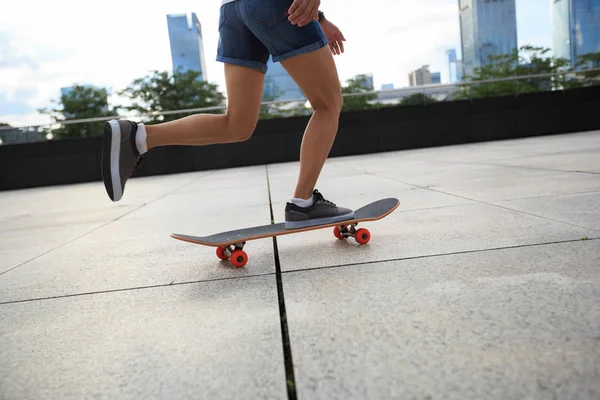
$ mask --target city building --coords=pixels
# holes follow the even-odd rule
[[[381,90],[393,90],[394,88],[394,84],[384,84],[381,86]]]
[[[475,69],[489,64],[489,56],[494,56],[511,53],[518,48],[516,13],[516,0],[459,0],[459,10],[462,56],[463,70],[464,74],[472,75]]]
[[[373,74],[359,74],[354,77],[354,80],[358,81],[362,81],[361,87],[369,91],[373,91],[374,89],[374,83]]]
[[[280,63],[274,63],[270,57],[267,66],[268,64],[268,70],[265,77],[265,82],[264,86],[263,97],[270,100],[290,100],[305,99],[305,96],[301,90],[285,69]]]
[[[424,66],[414,71],[409,74],[409,86],[418,86],[431,84],[436,83],[441,83],[441,73],[437,72],[431,73],[429,69],[429,65],[424,65]]]
[[[42,141],[44,140],[43,129],[36,127],[29,127],[25,128],[18,128],[0,129],[0,145],[16,144],[21,143],[28,143]]]
[[[577,64],[581,56],[589,53],[600,52],[600,0],[553,0],[552,7],[554,54],[555,57],[569,59],[570,66],[574,68]],[[582,67],[593,68],[600,67],[600,62],[595,65],[587,65]]]
[[[190,70],[201,72],[198,80],[207,81],[206,66],[204,53],[202,32],[201,25],[195,13],[189,14],[171,14],[167,15],[167,21],[171,52],[173,71],[180,69],[183,72]]]
[[[431,83],[431,74],[428,64],[414,71],[409,74],[409,86],[418,86],[427,84]]]
[[[448,59],[449,73],[449,82],[452,84],[462,81],[462,60],[457,59],[456,49],[451,49],[445,52]]]

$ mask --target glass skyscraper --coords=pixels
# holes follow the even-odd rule
[[[199,80],[206,80],[206,72],[201,25],[195,13],[192,13],[190,18],[187,14],[173,14],[167,15],[167,20],[171,51],[172,63],[174,71],[181,68],[183,72],[190,70],[199,71],[201,74]]]
[[[449,73],[449,83],[453,84],[461,81],[462,77],[462,61],[458,60],[455,49],[451,49],[445,52],[448,59]]]
[[[462,65],[464,74],[472,75],[475,68],[482,67],[489,64],[489,56],[512,53],[518,47],[517,36],[516,7],[516,0],[459,0],[459,7],[462,53]]]
[[[554,53],[555,57],[564,58],[570,61],[570,66],[575,67],[580,56],[589,53],[600,52],[600,0],[553,0],[552,9],[554,37]],[[591,65],[587,67],[600,67],[600,65]]]
[[[302,91],[280,63],[274,63],[271,58],[269,58],[268,65],[268,70],[265,77],[265,82],[263,95],[275,100],[287,100],[306,99]]]

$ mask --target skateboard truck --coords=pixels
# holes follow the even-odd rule
[[[349,225],[341,225],[334,227],[334,235],[339,239],[345,239],[350,237],[354,237],[356,241],[360,244],[365,244],[369,241],[371,236],[369,231],[365,228],[356,229],[358,223],[353,223]]]
[[[229,246],[225,246],[217,247],[216,251],[217,257],[224,261],[229,260],[234,267],[239,268],[243,267],[247,263],[248,259],[247,254],[243,250],[244,245],[245,247],[246,242],[240,242]]]

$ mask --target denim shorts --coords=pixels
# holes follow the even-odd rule
[[[219,41],[216,61],[257,69],[266,74],[268,60],[271,55],[273,62],[279,62],[298,55],[315,51],[327,45],[328,41],[319,23],[313,20],[307,25],[300,27],[291,23],[288,19],[287,11],[292,4],[294,0],[238,0],[222,5],[220,10],[219,27]]]

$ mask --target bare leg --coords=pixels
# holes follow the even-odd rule
[[[317,51],[300,55],[282,62],[282,64],[304,93],[311,104],[314,111],[313,115],[305,131],[300,151],[300,171],[294,197],[307,199],[311,196],[323,166],[328,156],[337,133],[339,117],[343,101],[339,79],[331,51],[327,46]]]
[[[237,142],[246,140],[250,138],[257,124],[264,84],[264,75],[261,71],[229,64],[225,64],[225,73],[228,104],[227,112],[223,115],[207,114],[196,114],[173,121],[154,125],[146,125],[148,151],[154,147],[170,145],[205,145]]]

